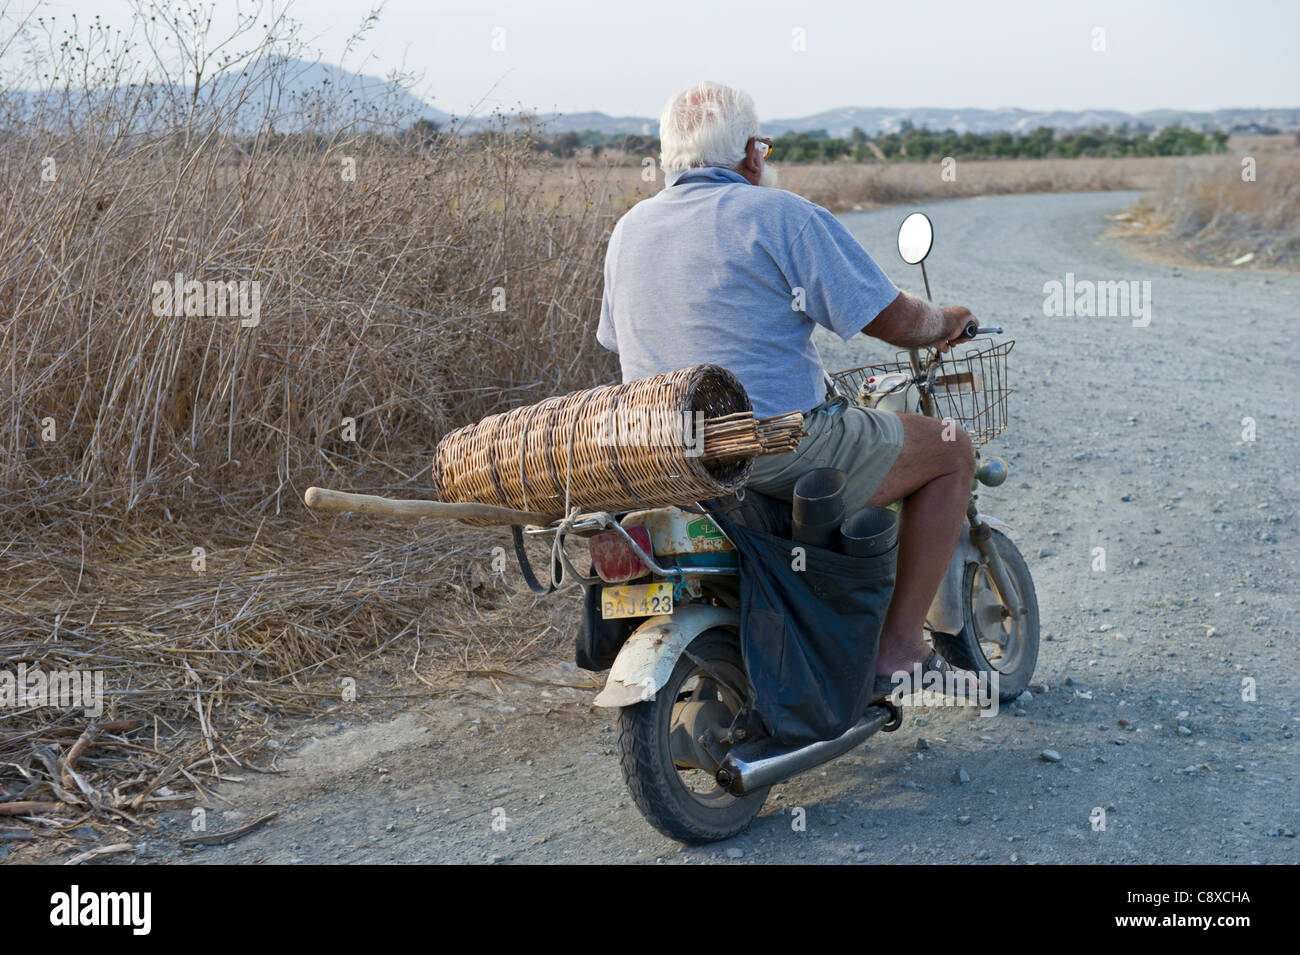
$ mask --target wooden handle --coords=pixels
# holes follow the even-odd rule
[[[342,492],[311,486],[303,495],[306,505],[315,510],[358,513],[400,517],[410,517],[486,521],[494,524],[547,526],[558,517],[479,503],[451,503],[427,500],[399,500],[370,495]]]

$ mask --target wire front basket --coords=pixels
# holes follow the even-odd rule
[[[1007,357],[1015,341],[1001,343],[983,342],[961,355],[944,357],[935,374],[933,393],[939,417],[952,420],[963,428],[976,446],[985,445],[1005,429],[1007,400],[1013,390],[1007,384]],[[869,390],[868,379],[898,372],[912,378],[912,367],[906,352],[902,352],[897,361],[868,365],[836,372],[831,375],[839,392],[864,405],[863,395]]]

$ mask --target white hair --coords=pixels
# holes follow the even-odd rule
[[[706,81],[675,94],[666,104],[660,117],[661,165],[666,172],[705,166],[736,168],[745,157],[749,139],[759,135],[759,124],[752,97],[743,91],[710,81]]]

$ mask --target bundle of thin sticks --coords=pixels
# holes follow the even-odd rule
[[[755,419],[752,412],[739,412],[705,420],[703,457],[707,460],[729,459],[791,453],[795,450],[804,432],[802,414],[798,411],[764,419]]]

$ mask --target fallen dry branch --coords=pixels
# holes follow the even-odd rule
[[[102,733],[110,733],[125,732],[140,728],[143,724],[139,719],[112,721],[99,724],[98,731]],[[51,727],[41,732],[43,736],[50,737],[80,736],[86,732],[86,727],[69,726],[71,727]],[[29,731],[21,733],[0,734],[0,744],[31,737],[35,731]]]
[[[259,829],[277,817],[279,811],[271,811],[247,824],[235,829],[220,833],[194,835],[185,837],[179,840],[182,845],[223,845],[234,841]]]
[[[63,807],[60,802],[46,801],[37,801],[25,800],[6,803],[0,803],[0,816],[21,816],[52,812]]]
[[[85,752],[92,744],[98,732],[98,728],[91,724],[81,734],[63,759],[62,764],[61,777],[65,786],[71,789],[74,785],[85,786],[76,776],[75,769],[78,761]]]
[[[118,843],[89,849],[75,855],[68,859],[64,865],[79,865],[96,858],[126,852],[133,852],[137,847],[129,843]]]

